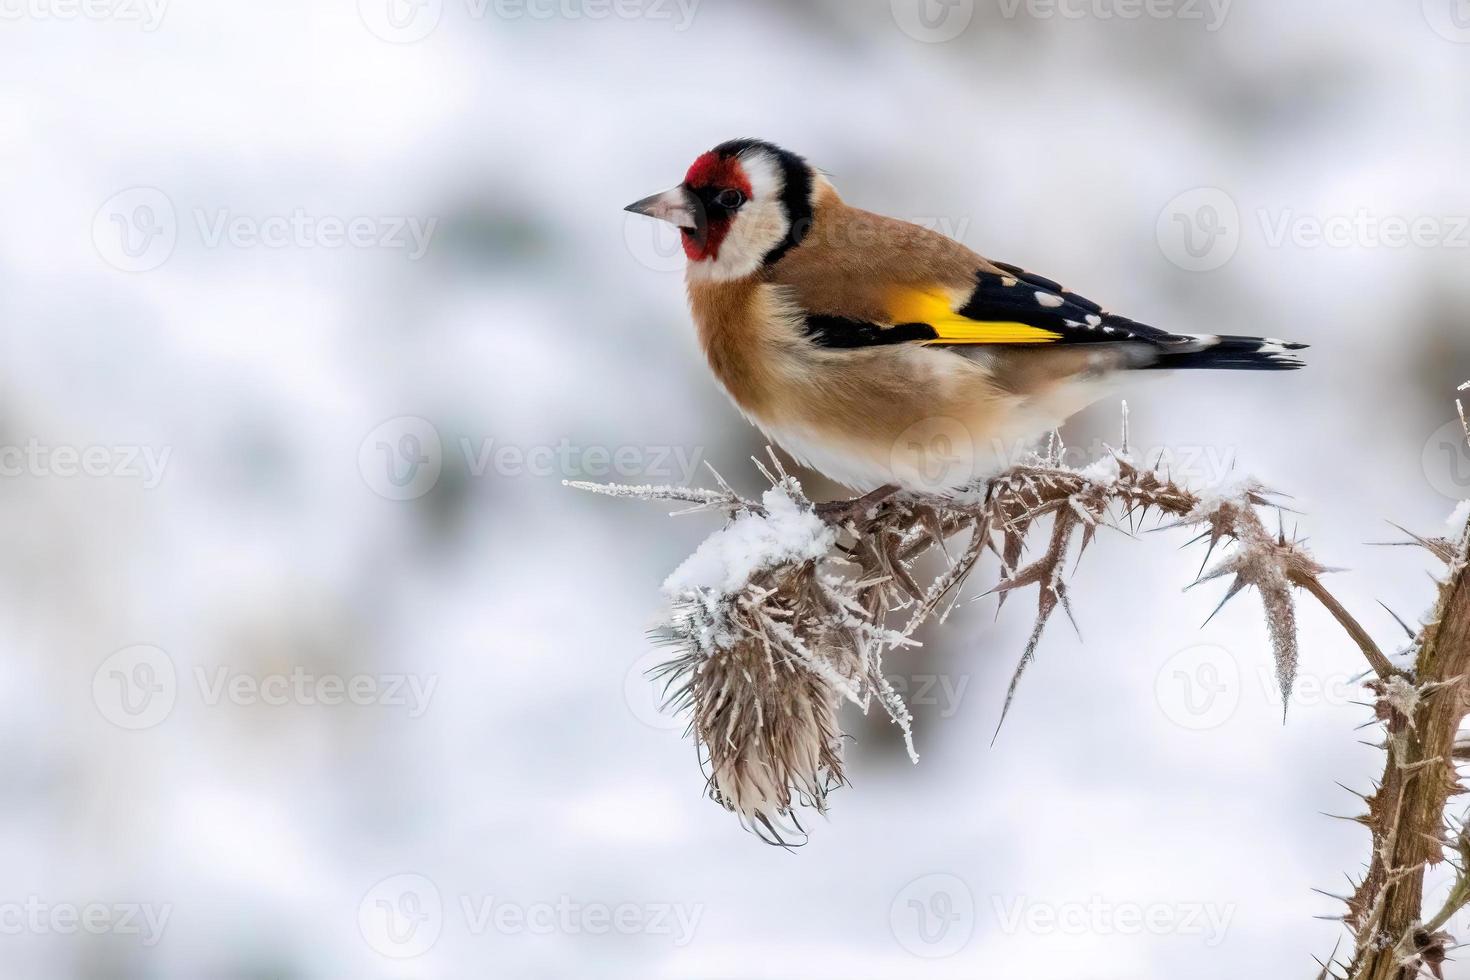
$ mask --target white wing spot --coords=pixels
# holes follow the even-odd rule
[[[1189,350],[1195,351],[1204,350],[1217,346],[1220,342],[1220,338],[1216,335],[1184,335],[1190,341],[1187,346]]]
[[[1038,303],[1043,307],[1056,308],[1064,305],[1064,301],[1062,297],[1046,292],[1038,291],[1034,294]]]
[[[1086,319],[1089,326],[1095,328],[1101,326],[1102,322],[1102,318],[1100,316],[1093,314],[1089,314]]]

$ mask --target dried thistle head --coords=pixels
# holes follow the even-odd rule
[[[765,615],[756,602],[738,602],[728,614],[735,639],[702,653],[689,651],[663,668],[678,685],[678,704],[692,711],[691,728],[701,752],[711,797],[771,842],[785,843],[783,823],[794,820],[793,809],[803,804],[825,812],[828,791],[844,781],[837,710],[841,696],[831,680],[758,636]],[[701,605],[680,613],[697,620],[707,613]],[[779,588],[765,597],[766,603],[781,595]]]
[[[859,611],[841,579],[827,579],[820,570],[836,539],[836,531],[818,518],[795,484],[783,477],[758,505],[742,505],[726,528],[709,539],[665,584],[675,606],[665,638],[680,648],[680,654],[659,670],[675,707],[689,709],[711,797],[771,842],[786,844],[787,823],[800,827],[793,813],[798,805],[825,811],[828,792],[844,781],[838,709],[842,699],[863,703],[871,652]]]

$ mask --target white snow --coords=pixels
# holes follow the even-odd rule
[[[1196,521],[1213,514],[1226,505],[1241,505],[1248,500],[1249,494],[1260,490],[1259,482],[1247,476],[1224,481],[1220,485],[1197,494],[1198,502],[1186,520]]]
[[[835,542],[835,532],[809,509],[803,509],[783,488],[775,487],[765,493],[762,501],[767,514],[744,513],[738,516],[730,525],[707,538],[664,582],[663,591],[671,597],[702,591],[725,595],[739,592],[757,572],[785,563],[819,559],[826,555]]]
[[[1121,468],[1117,456],[1110,454],[1093,462],[1077,472],[1091,483],[1110,485],[1117,482],[1121,475]]]

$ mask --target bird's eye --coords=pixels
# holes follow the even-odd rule
[[[715,199],[715,203],[721,207],[728,210],[735,210],[742,206],[746,200],[745,196],[741,191],[734,189],[725,189]]]

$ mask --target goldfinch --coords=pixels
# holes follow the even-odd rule
[[[727,141],[696,159],[680,186],[633,203],[625,210],[676,224],[687,256],[687,286],[698,337],[713,372],[741,411],[794,459],[861,493],[896,488],[934,493],[955,491],[1001,471],[1017,459],[1017,447],[1028,445],[1107,393],[1122,373],[1142,369],[1197,368],[1286,371],[1303,365],[1291,352],[1306,345],[1253,337],[1176,334],[1115,315],[1052,280],[985,258],[938,232],[849,206],[825,176],[799,156],[762,140]]]

